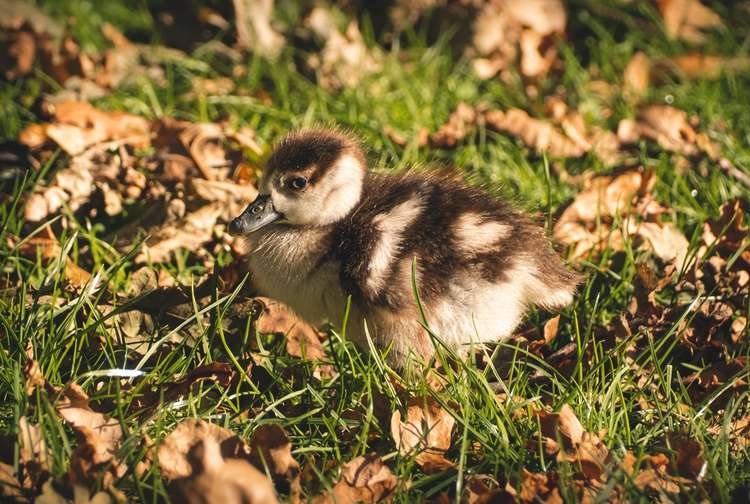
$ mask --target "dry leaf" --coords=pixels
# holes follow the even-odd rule
[[[564,32],[566,24],[566,13],[561,0],[508,0],[501,2],[486,2],[475,19],[473,29],[473,48],[481,57],[473,60],[474,67],[480,77],[489,78],[508,67],[515,59],[520,45],[521,57],[521,72],[528,77],[537,78],[545,75],[556,61],[557,53],[555,46],[550,41],[550,37]]]
[[[282,427],[274,424],[265,424],[260,426],[254,431],[249,443],[251,451],[249,461],[260,470],[265,472],[266,468],[274,480],[281,480],[291,483],[297,482],[300,471],[299,465],[291,455],[292,446],[291,441]]]
[[[162,442],[159,446],[157,454],[161,475],[169,480],[188,477],[192,474],[193,470],[188,457],[188,453],[196,444],[210,440],[218,445],[223,458],[230,458],[249,459],[251,449],[235,434],[229,430],[196,418],[189,418],[181,422]]]
[[[134,137],[140,139],[148,134],[150,130],[150,123],[145,118],[124,112],[117,111],[109,112],[102,111],[85,102],[70,101],[55,106],[54,114],[55,122],[47,127],[47,135],[69,154],[74,155],[80,154],[87,148],[95,144],[111,140],[117,140]]]
[[[689,54],[676,56],[665,61],[670,65],[678,69],[683,75],[689,79],[715,79],[720,77],[723,73],[744,72],[750,70],[750,58],[746,57],[724,57],[693,52]]]
[[[638,225],[636,233],[640,237],[648,241],[650,247],[654,252],[656,256],[666,262],[675,262],[678,270],[681,270],[687,257],[688,251],[689,243],[685,236],[677,227],[670,223],[666,223],[662,224],[649,222]]]
[[[456,421],[448,412],[443,409],[430,397],[418,397],[410,400],[404,418],[399,410],[394,412],[391,419],[391,434],[401,455],[406,456],[416,456],[415,460],[426,473],[438,472],[455,466],[452,462],[444,458],[443,454],[450,448],[452,430]]]
[[[148,262],[162,262],[168,260],[176,250],[183,248],[193,251],[197,250],[212,239],[215,224],[222,212],[222,205],[218,203],[212,203],[203,206],[193,212],[189,213],[177,223],[167,223],[153,233],[152,237],[145,243],[141,251],[135,258],[136,265]]]
[[[539,414],[542,435],[554,442],[561,442],[558,454],[558,460],[564,460],[575,464],[579,469],[582,475],[588,480],[601,480],[606,479],[606,466],[612,460],[608,450],[597,435],[586,432],[570,406],[565,404],[557,414],[543,413]]]
[[[189,186],[191,190],[197,198],[210,203],[221,203],[222,207],[221,219],[228,222],[243,211],[246,206],[255,199],[258,194],[257,190],[253,185],[247,184],[236,184],[230,181],[220,181],[216,180],[212,181],[198,178],[191,178],[189,181]]]
[[[104,414],[93,411],[89,405],[89,396],[76,384],[69,384],[62,392],[55,404],[55,408],[59,415],[76,431],[86,430],[88,435],[105,450],[113,454],[119,446],[123,433],[119,421]]]
[[[543,332],[545,344],[549,344],[556,338],[558,330],[560,318],[560,314],[545,322]]]
[[[315,504],[351,504],[358,503],[367,504],[379,502],[391,496],[398,485],[398,481],[396,477],[384,463],[377,457],[361,457],[356,458],[342,467],[340,479],[330,492],[316,497],[311,501]]]
[[[330,90],[340,89],[344,87],[355,87],[363,77],[379,70],[382,66],[380,53],[373,49],[367,47],[361,34],[356,21],[350,21],[345,33],[339,32],[327,11],[322,7],[315,7],[311,13],[305,21],[305,25],[316,33],[319,38],[325,40],[325,44],[321,52],[308,57],[308,64],[319,72],[319,84],[323,87]]]
[[[685,112],[670,106],[662,105],[651,105],[641,109],[639,113],[639,130],[641,134],[658,142],[660,146],[667,150],[688,155],[695,155],[698,151],[695,143],[697,134],[689,122]]]
[[[522,473],[521,489],[517,492],[521,502],[529,503],[536,502],[541,502],[547,504],[563,504],[563,501],[559,493],[557,477],[554,473],[547,474],[539,473],[532,473],[523,468]]]
[[[184,502],[192,504],[273,504],[278,502],[271,480],[245,460],[233,458],[228,459],[222,458],[222,450],[217,440],[210,436],[206,436],[195,443],[186,455],[190,463],[190,475],[175,481],[170,486],[170,496],[173,502]]]
[[[115,478],[122,477],[128,469],[115,458],[123,436],[123,432],[118,420],[93,410],[89,405],[89,397],[76,383],[67,386],[62,392],[55,403],[55,408],[60,417],[64,419],[75,431],[78,443],[71,457],[68,479],[71,483],[87,488],[101,475],[101,471],[106,469],[108,475],[104,485],[109,486]]]
[[[16,477],[13,466],[0,462],[0,498],[7,499],[11,502],[24,502],[21,484]]]
[[[657,4],[664,20],[665,28],[668,35],[673,38],[679,38],[689,42],[698,44],[704,42],[705,38],[704,30],[724,27],[722,21],[718,14],[704,5],[698,0],[657,0]]]
[[[275,334],[286,335],[286,349],[289,354],[295,357],[311,360],[321,360],[325,358],[325,353],[323,349],[318,331],[308,323],[299,318],[287,307],[281,303],[272,299],[264,297],[258,297],[253,300],[252,306],[255,331],[264,334]]]
[[[518,137],[528,146],[540,153],[547,152],[550,156],[563,157],[578,157],[583,155],[586,151],[548,122],[530,117],[524,110],[512,108],[505,112],[495,110],[485,113],[485,119],[488,126],[498,131],[504,131]]]
[[[546,74],[552,67],[557,58],[557,50],[552,44],[542,51],[542,47],[546,38],[536,31],[530,30],[523,30],[520,37],[521,61],[521,71],[523,75],[533,78],[537,78]]]
[[[179,133],[179,139],[192,158],[204,178],[208,180],[214,180],[219,177],[217,173],[221,168],[226,169],[231,165],[222,146],[222,142],[225,138],[224,131],[218,124],[210,123],[197,123],[187,127]]]
[[[47,264],[61,259],[62,253],[62,249],[60,244],[54,236],[48,226],[45,237],[39,236],[25,240],[18,249],[19,253],[28,258],[36,259],[38,253]],[[66,281],[72,286],[78,289],[82,288],[90,283],[92,279],[92,275],[76,264],[65,255],[62,259],[64,266],[64,272]]]
[[[237,32],[237,44],[240,48],[249,49],[265,57],[274,58],[279,54],[285,43],[285,38],[272,27],[273,0],[233,0],[232,3],[234,8]]]
[[[636,97],[644,94],[648,90],[650,83],[650,78],[651,64],[650,60],[646,54],[642,52],[636,52],[627,65],[624,72],[624,85],[625,91]]]
[[[454,148],[459,142],[465,138],[470,131],[474,128],[477,118],[477,113],[473,108],[462,102],[460,102],[445,124],[441,126],[439,130],[429,136],[429,142],[433,147],[446,148]]]

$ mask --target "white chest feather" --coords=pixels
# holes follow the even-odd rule
[[[341,288],[339,280],[339,264],[332,261],[323,261],[326,245],[327,235],[325,231],[319,229],[291,230],[283,228],[263,231],[250,240],[254,248],[247,258],[253,285],[264,295],[277,299],[292,307],[301,317],[310,322],[317,323],[328,320],[335,324],[339,323],[346,307],[346,296]]]

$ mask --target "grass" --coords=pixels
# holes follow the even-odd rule
[[[403,483],[394,501],[415,502],[447,491],[459,501],[466,474],[492,474],[517,486],[523,468],[539,472],[556,466],[561,478],[560,489],[566,501],[575,502],[574,465],[554,462],[527,446],[539,437],[539,424],[531,411],[543,403],[555,408],[569,403],[588,432],[606,431],[604,440],[616,460],[630,450],[639,458],[670,447],[663,442],[666,432],[684,432],[703,443],[707,483],[684,489],[685,502],[740,500],[750,485],[750,456],[730,449],[732,438],[708,434],[707,427],[746,416],[750,407],[745,387],[717,414],[708,407],[719,393],[696,402],[679,380],[705,364],[672,357],[681,333],[677,327],[635,356],[636,368],[622,341],[610,348],[601,332],[626,310],[634,295],[635,266],[646,259],[643,251],[605,252],[579,266],[587,278],[574,304],[563,312],[556,346],[575,343],[575,370],[566,378],[538,357],[510,343],[497,350],[509,356],[502,370],[456,361],[447,356],[446,387],[435,392],[422,377],[407,386],[413,394],[429,394],[456,418],[453,444],[446,456],[457,463],[457,469],[426,476],[410,457],[401,457],[378,414],[385,401],[391,411],[403,406],[392,385],[396,372],[386,370],[380,358],[360,353],[341,332],[331,329],[325,348],[338,375],[319,381],[312,364],[286,355],[283,341],[268,335],[251,336],[247,321],[231,314],[235,296],[214,292],[210,305],[194,300],[193,313],[174,313],[154,321],[153,333],[141,334],[154,354],[139,360],[112,326],[123,305],[104,315],[97,306],[106,304],[107,290],[84,289],[80,294],[66,289],[60,262],[24,257],[6,239],[34,232],[23,220],[19,202],[24,194],[66,162],[61,153],[42,169],[4,179],[0,235],[0,427],[5,434],[14,435],[21,416],[41,425],[55,476],[65,475],[76,442],[71,430],[56,416],[46,392],[26,393],[22,367],[29,347],[50,384],[79,383],[99,406],[118,419],[127,431],[119,456],[130,468],[116,486],[138,502],[158,502],[167,496],[156,465],[139,477],[133,469],[149,455],[143,435],[158,444],[180,419],[193,415],[226,426],[247,439],[258,425],[270,422],[282,425],[291,437],[294,456],[308,472],[302,482],[308,496],[335,483],[339,465],[363,453],[378,452]],[[591,92],[591,80],[621,83],[623,67],[638,49],[655,58],[681,53],[686,47],[662,35],[654,6],[640,2],[627,6],[607,2],[615,17],[602,16],[585,1],[575,1],[569,13],[568,41],[560,47],[564,71],[539,83],[539,98],[528,98],[519,78],[515,84],[478,80],[448,34],[435,41],[418,29],[403,35],[387,55],[383,70],[357,87],[330,94],[293,67],[300,50],[288,47],[276,64],[251,56],[240,63],[248,69],[232,95],[183,99],[195,78],[232,74],[222,59],[198,48],[202,65],[169,63],[164,87],[144,79],[94,102],[100,108],[130,110],[149,117],[176,117],[198,122],[225,119],[252,127],[267,146],[289,129],[318,123],[342,125],[363,137],[372,165],[399,170],[412,165],[451,165],[464,172],[467,178],[525,209],[555,215],[577,192],[550,173],[547,161],[508,136],[480,129],[454,150],[396,146],[383,132],[384,125],[412,135],[423,127],[434,132],[461,101],[503,108],[515,106],[541,114],[545,96],[558,88],[594,122],[611,128],[635,110],[620,96],[605,104]],[[732,164],[747,171],[750,164],[750,75],[740,74],[694,81],[671,78],[651,88],[645,102],[670,103],[701,118],[701,128],[710,132]],[[655,199],[671,208],[674,220],[689,239],[700,234],[703,223],[718,216],[720,204],[737,197],[748,199],[748,190],[705,159],[686,171],[677,171],[672,156],[652,143],[642,143],[635,162],[656,171]],[[134,279],[136,243],[126,252],[109,245],[134,208],[118,219],[88,219],[67,213],[68,229],[60,239],[72,260],[108,280],[111,292],[127,292]],[[143,2],[125,10],[118,2],[41,2],[53,15],[73,16],[72,31],[85,48],[103,48],[97,25],[105,20],[135,34],[147,33],[155,23]],[[251,345],[263,356],[248,378],[226,389],[207,381],[185,399],[141,414],[132,405],[139,396],[202,364],[231,361],[242,374],[249,368]],[[1,83],[0,137],[13,141],[24,126],[36,120],[33,106],[48,79],[38,72],[26,79]],[[706,52],[748,56],[750,15],[739,7],[715,5],[730,27],[711,36]],[[181,253],[171,264],[156,264],[187,285],[210,273],[191,253]],[[578,159],[552,160],[569,173],[609,172],[593,155]],[[612,476],[624,486],[631,502],[649,500],[622,471]],[[626,21],[632,17],[653,21],[654,32],[635,30]],[[528,324],[539,328],[551,315],[534,310]],[[119,370],[142,370],[138,378],[118,378]],[[727,350],[733,355],[748,356],[746,343]],[[271,96],[271,106],[254,97],[259,89]],[[541,384],[529,379],[534,371],[547,378]],[[497,400],[497,380],[509,400]],[[743,300],[745,317],[750,311],[747,298]],[[598,501],[609,498],[605,487]]]

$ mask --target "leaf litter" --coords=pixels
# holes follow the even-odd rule
[[[676,107],[648,102],[650,89],[662,68],[674,67],[687,79],[747,69],[745,58],[713,56],[694,51],[657,62],[637,51],[625,67],[621,87],[605,83],[607,96],[623,95],[635,111],[610,132],[603,122],[570,107],[564,94],[546,97],[545,116],[521,108],[460,102],[446,122],[430,135],[422,128],[413,143],[454,150],[483,128],[514,138],[535,153],[561,159],[591,155],[612,171],[566,179],[580,189],[558,218],[553,236],[569,249],[571,260],[594,260],[600,253],[624,251],[629,241],[643,254],[633,286],[633,301],[627,313],[594,329],[614,338],[630,337],[629,356],[645,348],[645,333],[658,341],[679,326],[672,363],[699,362],[698,370],[676,378],[694,401],[721,415],[731,398],[745,390],[747,362],[730,351],[747,336],[747,319],[742,314],[750,280],[750,255],[747,251],[746,204],[739,200],[724,203],[719,219],[707,221],[695,251],[677,225],[677,212],[657,201],[652,171],[624,162],[642,145],[671,152],[674,160],[708,159],[722,167],[721,149],[701,129],[701,121]],[[220,250],[236,253],[242,247],[226,235],[223,225],[257,194],[254,164],[265,155],[264,143],[250,129],[236,130],[227,123],[193,123],[167,118],[149,120],[130,113],[98,109],[87,102],[141,74],[159,83],[162,61],[185,56],[168,50],[153,58],[109,25],[102,30],[113,47],[101,55],[86,54],[70,36],[58,46],[50,44],[50,35],[61,36],[65,30],[45,18],[13,24],[9,35],[11,63],[2,62],[6,78],[19,78],[39,64],[66,88],[60,95],[44,97],[43,110],[48,120],[25,128],[18,139],[43,160],[57,147],[66,155],[63,167],[25,198],[25,220],[38,223],[58,214],[74,213],[109,218],[121,216],[140,201],[159,204],[157,217],[143,224],[152,234],[134,260],[138,264],[167,262],[180,247],[206,259]],[[651,496],[676,495],[707,477],[704,444],[684,432],[665,435],[640,458],[608,448],[607,432],[588,433],[568,404],[553,413],[547,408],[535,412],[543,454],[554,464],[542,473],[524,468],[514,482],[495,476],[467,475],[465,496],[468,502],[561,502],[562,466],[571,468],[578,499],[594,499],[606,486],[615,497],[625,491],[617,474],[626,474],[637,488]],[[174,499],[190,502],[277,502],[279,486],[299,499],[300,467],[292,454],[292,440],[281,426],[262,422],[247,442],[229,429],[194,418],[183,419],[157,444],[146,442],[151,455],[138,471],[155,462]],[[28,395],[43,391],[78,439],[63,482],[51,478],[43,428],[23,416],[19,425],[20,471],[7,464],[0,466],[3,491],[18,497],[32,488],[50,502],[106,502],[121,498],[113,483],[128,469],[118,458],[125,434],[119,420],[96,411],[84,390],[73,383],[62,389],[46,384],[41,368],[30,353],[23,370]],[[567,15],[563,2],[543,0],[533,2],[495,1],[480,6],[467,53],[480,77],[508,79],[515,67],[526,80],[539,80],[561,69],[555,42],[566,35]],[[317,6],[306,19],[305,28],[321,49],[306,60],[322,86],[332,91],[354,86],[383,67],[383,55],[366,45],[356,20],[343,29],[326,9]],[[424,474],[453,470],[458,462],[450,458],[455,419],[429,396],[416,395],[390,413],[390,437],[400,457],[413,458]],[[282,338],[287,355],[315,362],[317,380],[336,376],[326,354],[324,335],[272,299],[251,299],[254,337],[267,333]],[[342,465],[332,487],[313,498],[313,502],[378,502],[409,486],[378,455],[366,455]],[[204,382],[236,387],[239,374],[228,364],[211,362],[155,385],[135,403],[143,412],[190,395]],[[696,0],[657,1],[667,35],[698,45],[724,24],[716,13]],[[92,275],[68,258],[49,226],[43,238],[9,239],[27,259],[62,260],[68,285],[81,290]],[[558,370],[572,371],[576,349],[557,336],[564,318],[551,318],[537,334],[525,333],[527,348]],[[281,37],[262,14],[256,22],[245,18],[239,45],[249,48],[266,33],[256,50],[274,56]],[[734,452],[745,448],[749,421],[744,417],[708,427],[707,436],[731,438]],[[145,266],[143,284],[128,295],[173,287]],[[233,92],[232,85],[196,82],[194,97]],[[383,132],[398,146],[409,145],[409,139],[390,127]],[[142,337],[148,323],[141,318],[125,330]],[[668,295],[701,302],[665,304]],[[642,369],[642,387],[652,387],[649,369]],[[693,316],[681,318],[687,308]]]

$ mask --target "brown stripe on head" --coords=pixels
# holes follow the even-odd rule
[[[365,167],[365,161],[363,153],[356,140],[345,133],[337,130],[323,129],[304,129],[289,134],[278,143],[267,163],[267,173],[272,173],[280,175],[287,173],[297,173],[304,172],[313,184],[327,173],[339,158],[345,155],[353,156]]]

